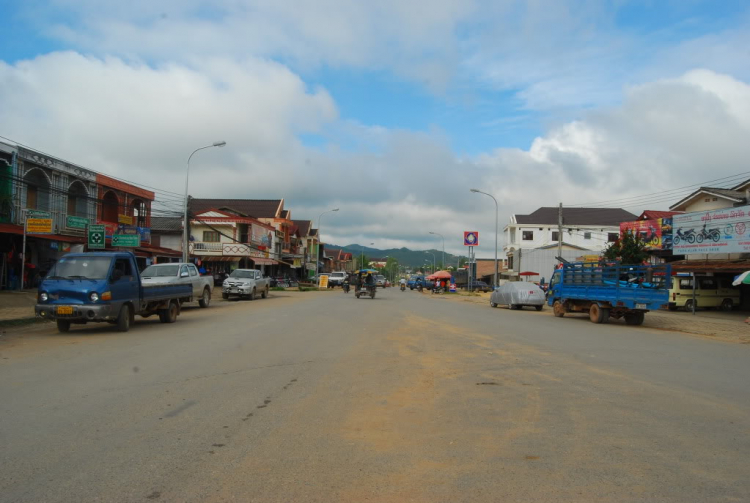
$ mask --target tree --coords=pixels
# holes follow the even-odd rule
[[[460,257],[459,260],[459,267],[463,267],[467,265],[468,261],[468,259],[464,257]]]
[[[640,236],[628,230],[617,240],[609,245],[602,253],[602,257],[607,260],[615,261],[619,261],[624,264],[641,264],[648,259],[649,255],[646,251],[646,243],[641,240]]]
[[[361,269],[368,268],[369,259],[363,254],[360,254],[355,262],[355,270]]]

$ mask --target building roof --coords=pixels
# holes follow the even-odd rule
[[[729,273],[741,273],[750,270],[750,259],[737,259],[735,260],[681,260],[670,263],[673,273],[686,272],[706,273],[706,272]]]
[[[476,273],[477,277],[483,277],[489,275],[494,275],[494,259],[476,259]],[[498,258],[498,274],[507,270],[507,269],[503,267],[503,259]]]
[[[636,220],[636,215],[620,208],[563,208],[563,226],[573,225],[612,226],[618,226],[622,222]],[[527,215],[514,215],[516,223],[526,225],[558,225],[558,212],[560,210],[556,207],[542,207]]]
[[[676,215],[684,213],[680,211],[666,211],[644,210],[637,220],[654,220],[662,218],[670,218]]]
[[[182,233],[182,218],[178,217],[156,217],[152,216],[150,220],[151,222],[151,231],[154,232],[169,233],[167,232]]]
[[[670,210],[684,207],[692,200],[703,195],[707,195],[721,197],[735,203],[742,203],[746,202],[745,194],[743,192],[736,190],[722,188],[708,187],[700,187],[700,188],[671,206],[670,205]]]
[[[299,227],[300,236],[306,236],[311,235],[310,230],[311,232],[312,226],[312,221],[306,220],[292,220],[293,224]]]
[[[283,210],[283,199],[262,200],[256,199],[199,199],[197,198],[190,201],[190,211],[195,214],[203,212],[210,209],[219,208],[227,208],[255,218],[281,218],[281,214]]]
[[[96,177],[96,182],[100,185],[124,192],[151,201],[155,200],[155,196],[154,192],[148,190],[113,178],[97,172]]]

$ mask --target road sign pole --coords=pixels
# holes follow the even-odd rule
[[[26,226],[27,215],[27,211],[23,209],[23,220],[24,224],[23,233],[22,256],[21,264],[20,289],[22,292],[24,285],[25,264],[26,258],[26,232],[27,224]]]

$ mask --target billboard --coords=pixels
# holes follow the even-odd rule
[[[673,253],[678,255],[687,254],[746,253],[750,251],[750,206],[739,207],[689,213],[674,216]]]
[[[672,248],[672,236],[673,218],[665,218],[661,219],[657,219],[627,222],[620,223],[620,235],[622,236],[625,232],[630,231],[635,235],[639,236],[642,241],[646,243],[646,249],[657,250],[668,250]]]
[[[464,231],[464,246],[478,246],[479,242],[479,236],[477,231]]]

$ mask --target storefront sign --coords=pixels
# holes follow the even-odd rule
[[[321,275],[319,278],[318,288],[328,288],[328,275]]]
[[[87,236],[87,244],[89,249],[105,249],[105,231],[106,233],[105,225],[98,224],[88,225]]]
[[[134,219],[130,216],[121,214],[118,214],[118,223],[128,225],[132,225]]]
[[[71,228],[85,229],[89,223],[89,219],[81,217],[73,216],[67,216],[66,221],[66,227]]]
[[[26,223],[26,232],[29,234],[52,234],[53,220],[50,218],[27,218]]]
[[[47,211],[28,209],[27,208],[26,213],[27,218],[34,218],[47,219],[51,218],[51,213]]]
[[[673,216],[674,229],[673,236],[673,255],[690,254],[745,253],[750,252],[750,206],[713,210],[706,212],[696,212]]]
[[[646,245],[646,249],[655,250],[668,250],[672,248],[672,218],[666,218],[662,219],[656,219],[620,223],[620,236],[629,231],[638,236]]]
[[[136,247],[140,246],[140,235],[114,234],[111,243],[113,247]]]

